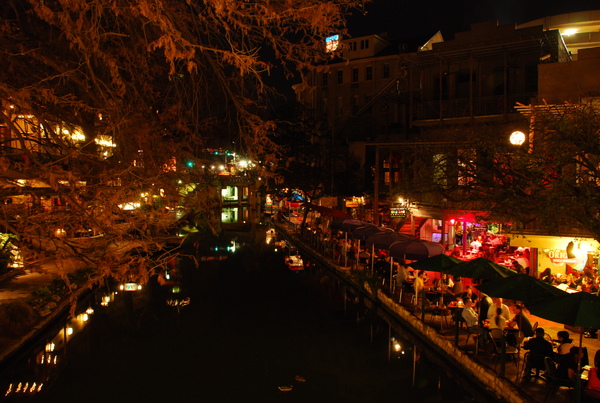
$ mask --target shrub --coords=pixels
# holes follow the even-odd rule
[[[4,303],[0,305],[0,328],[2,328],[5,335],[10,336],[22,336],[32,329],[39,319],[38,316],[32,307],[22,300],[15,300]]]

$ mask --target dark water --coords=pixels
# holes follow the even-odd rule
[[[413,348],[402,340],[402,352],[389,351],[390,330],[381,319],[368,315],[362,307],[345,300],[334,280],[326,278],[315,268],[300,274],[289,272],[283,264],[283,256],[255,247],[245,247],[222,262],[200,262],[199,268],[191,261],[184,261],[180,270],[183,282],[181,294],[171,294],[171,287],[152,286],[140,292],[120,293],[108,308],[99,306],[100,295],[93,295],[94,313],[85,328],[69,342],[59,373],[50,375],[41,393],[9,395],[9,400],[21,400],[57,402],[439,402],[464,402],[472,400],[437,367],[422,357],[418,362],[413,386]],[[190,297],[190,304],[177,310],[164,301]],[[292,386],[290,391],[280,391],[279,386]]]

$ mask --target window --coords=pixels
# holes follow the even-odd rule
[[[342,84],[343,82],[343,70],[338,70],[337,73],[337,82],[338,84]]]
[[[222,209],[221,216],[221,222],[224,223],[230,223],[228,224],[238,223],[238,208],[236,207],[226,207]]]
[[[352,51],[356,51],[357,49],[357,45],[356,41],[349,43],[349,49]]]
[[[336,102],[336,113],[338,116],[343,114],[343,97],[337,97]]]
[[[382,73],[382,77],[385,78],[389,78],[390,76],[390,65],[388,64],[384,64],[383,66]]]
[[[352,98],[352,106],[351,104],[352,109],[352,113],[356,114],[358,112],[359,108],[359,97],[358,95],[354,95]]]
[[[353,68],[352,71],[352,82],[358,82],[359,76],[359,69],[357,68]]]
[[[238,199],[238,190],[237,186],[227,186],[227,187],[221,190],[222,201],[224,202],[228,202],[237,201]]]
[[[466,149],[458,151],[458,186],[468,186],[474,182],[475,178],[474,170],[476,166],[476,151],[473,149]]]
[[[365,80],[368,81],[372,80],[372,66],[367,66],[365,69]]]
[[[326,72],[322,73],[322,86],[328,86],[328,74],[329,73]]]
[[[369,47],[369,40],[367,39],[363,40],[361,40],[360,45],[360,49],[368,49]]]

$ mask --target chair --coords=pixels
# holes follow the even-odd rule
[[[448,315],[449,317],[449,310],[438,306],[432,305],[431,304],[428,308],[428,312],[431,314],[430,319],[430,323],[433,323],[434,319],[439,316],[440,320],[440,329],[444,329],[444,324],[449,327]]]
[[[555,362],[549,357],[545,357],[544,361],[546,372],[546,381],[548,388],[544,401],[545,402],[550,395],[558,390],[562,386],[570,388],[574,388],[574,382],[570,379],[566,379],[557,377],[556,372],[557,368]]]
[[[531,371],[535,371],[535,376],[536,378],[540,377],[540,371],[545,371],[545,357],[542,355],[533,353],[529,351],[524,354],[523,360],[523,379],[526,380],[530,379],[531,375]]]
[[[502,329],[490,329],[490,335],[494,349],[494,354],[496,359],[501,357],[503,344],[505,349],[505,354],[512,357],[518,370],[519,367],[518,362],[519,351],[516,347],[508,345],[505,340],[504,333]]]
[[[465,343],[465,349],[469,343],[469,339],[472,338],[474,342],[475,350],[475,354],[478,354],[479,342],[479,340],[480,334],[476,332],[472,332],[471,329],[466,324],[463,319],[467,332],[467,337]]]

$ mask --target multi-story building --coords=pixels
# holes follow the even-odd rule
[[[584,97],[596,97],[600,92],[600,49],[593,46],[599,46],[600,24],[600,11],[590,11],[547,18],[520,25],[500,25],[495,21],[473,24],[470,31],[458,33],[450,40],[443,38],[440,32],[419,42],[406,43],[381,35],[374,35],[342,41],[341,54],[296,88],[298,100],[311,110],[323,131],[321,139],[326,142],[332,181],[331,189],[356,194],[373,193],[373,204],[379,207],[384,200],[393,206],[396,200],[390,200],[392,189],[405,178],[414,176],[408,156],[421,143],[439,144],[455,141],[457,132],[478,133],[472,129],[485,127],[485,134],[507,138],[516,129],[527,130],[529,123],[525,111],[528,107],[546,103],[578,102]],[[396,211],[410,210],[412,214],[397,214],[400,223],[410,216],[410,233],[418,232],[420,225],[444,235],[444,222],[461,217],[452,214],[453,205],[444,200],[418,200],[405,203]],[[383,217],[376,213],[372,219],[379,223]],[[394,218],[387,217],[387,223],[394,226]],[[419,216],[428,220],[415,221]],[[465,214],[472,219],[474,214]]]
[[[314,112],[315,119],[321,122],[328,135],[322,137],[333,146],[331,169],[335,186],[344,182],[344,177],[356,179],[345,188],[352,192],[372,191],[375,149],[380,143],[382,176],[385,184],[390,185],[400,180],[402,172],[398,156],[387,150],[383,144],[405,143],[423,139],[428,132],[434,141],[443,141],[442,131],[451,126],[491,122],[509,126],[511,121],[520,119],[518,111],[514,109],[515,103],[529,104],[531,99],[536,97],[538,88],[538,66],[542,63],[569,61],[570,57],[558,30],[545,30],[540,26],[518,29],[513,25],[499,25],[495,21],[473,24],[471,31],[456,34],[454,40],[444,40],[439,32],[415,47],[415,51],[408,51],[411,45],[375,35],[342,41],[343,49],[340,59],[336,59],[311,77],[309,82],[297,87],[298,99]]]

